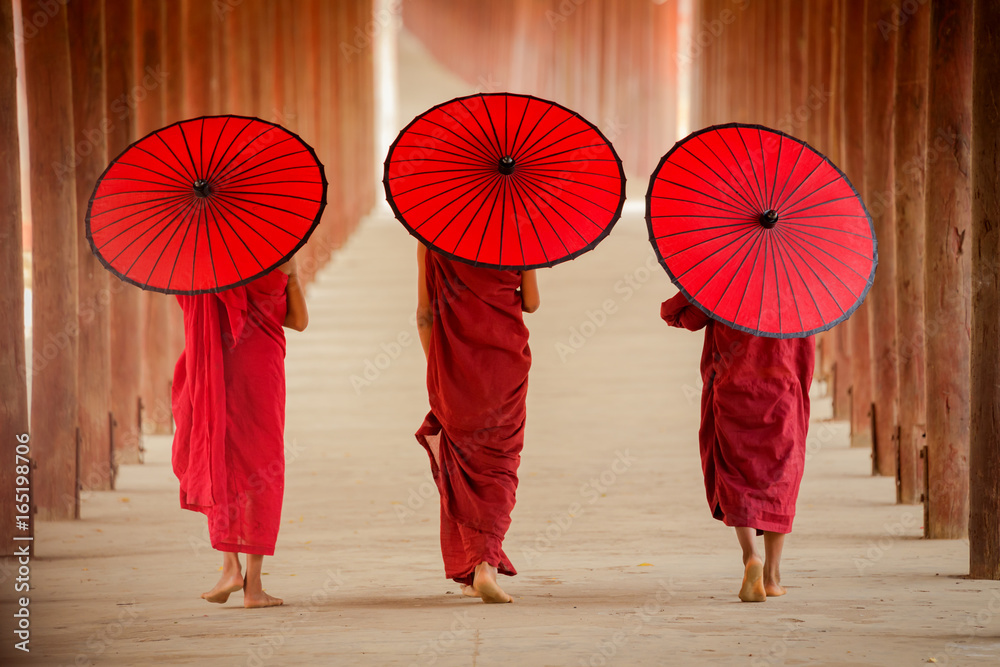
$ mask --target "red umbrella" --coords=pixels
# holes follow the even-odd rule
[[[500,93],[471,95],[441,104],[415,118],[398,136],[387,154],[383,180],[389,205],[410,233],[437,251],[463,262],[501,269],[527,269],[558,264],[590,250],[608,234],[620,215],[625,196],[625,179],[620,160],[608,140],[595,126],[563,106],[531,96]]]
[[[108,166],[96,185],[87,210],[87,238],[100,261],[123,280],[149,290],[177,294],[194,294],[216,292],[247,283],[285,262],[306,242],[325,208],[327,184],[324,171],[312,148],[286,129],[260,119],[236,116],[216,116],[187,120],[162,128],[131,145]]]
[[[802,141],[763,126],[732,123],[699,130],[679,142],[663,157],[651,178],[647,195],[647,221],[653,248],[676,286],[707,315],[732,327],[759,336],[783,338],[808,336],[823,331],[846,319],[862,303],[872,283],[877,262],[877,245],[870,217],[857,191],[834,164]]]

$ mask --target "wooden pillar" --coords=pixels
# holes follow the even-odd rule
[[[895,189],[892,145],[894,102],[894,79],[896,52],[896,31],[881,31],[878,25],[891,25],[897,5],[891,0],[868,0],[866,15],[866,66],[869,75],[865,83],[865,142],[866,152],[864,174],[866,203],[871,214],[878,243],[879,265],[868,298],[871,308],[874,420],[873,474],[895,477],[897,468],[898,446],[896,435],[898,419],[898,382],[896,337],[894,193]]]
[[[1000,171],[997,160],[1000,155],[1000,110],[992,93],[1000,76],[1000,15],[994,3],[979,0],[975,3],[972,153],[972,240],[973,272],[971,361],[972,389],[970,436],[970,577],[980,579],[1000,580],[1000,417],[1000,224]]]
[[[114,461],[111,449],[111,400],[110,275],[93,253],[86,238],[85,219],[89,200],[96,182],[107,166],[107,119],[104,65],[104,0],[78,0],[67,5],[70,41],[75,149],[71,156],[64,159],[63,172],[75,170],[79,265],[79,358],[78,417],[80,429],[80,461],[79,480],[83,489],[106,490],[113,487]]]
[[[169,74],[163,84],[164,112],[163,125],[171,124],[185,119],[185,73],[184,62],[186,51],[203,49],[202,44],[191,39],[183,29],[182,5],[177,1],[165,3],[164,36],[162,56],[163,67]],[[169,385],[172,385],[172,375],[175,363],[185,347],[185,338],[183,322],[183,313],[175,296],[167,296],[165,300],[168,321],[165,360],[164,366],[170,365]],[[163,424],[172,433],[172,422]],[[191,48],[198,43],[198,48]]]
[[[971,3],[932,0],[931,5],[925,203],[926,227],[925,284],[927,463],[928,485],[926,535],[931,538],[963,538],[967,535],[969,478],[970,342],[971,240],[969,236],[971,216],[969,143],[971,138],[972,64],[973,17]]]
[[[924,443],[925,404],[924,357],[924,162],[926,157],[927,87],[930,7],[921,5],[910,15],[900,16],[897,48],[895,149],[896,195],[895,201],[897,270],[896,282],[897,304],[897,331],[899,350],[899,469],[898,502],[908,504],[919,503],[923,489],[923,464],[919,455]]]
[[[22,0],[22,14],[26,26],[38,16],[47,16],[47,23],[30,39],[24,40],[24,54],[30,155],[33,267],[33,331],[31,429],[32,453],[38,463],[33,485],[39,520],[71,519],[78,516],[77,493],[77,389],[79,324],[78,319],[78,235],[76,221],[76,186],[73,172],[58,174],[51,165],[62,164],[73,151],[73,126],[71,76],[66,6],[49,7],[43,0]]]
[[[115,464],[140,462],[142,450],[142,435],[140,426],[141,360],[142,339],[140,333],[142,291],[114,276],[109,276],[109,288],[111,292],[110,323],[110,344],[113,351],[110,363],[111,383],[112,437],[115,454]],[[116,3],[115,11],[105,13],[106,75],[106,93],[105,102],[108,125],[106,134],[107,152],[110,159],[118,155],[135,139],[134,121],[135,97],[134,48],[135,36],[133,2]]]
[[[15,467],[19,436],[29,434],[25,357],[23,248],[18,124],[16,85],[15,40],[4,40],[0,45],[0,190],[4,195],[0,200],[0,282],[4,287],[0,294],[0,347],[0,455],[5,463],[0,466],[0,488],[9,490],[0,504],[0,557],[12,556],[20,545],[13,540],[14,536],[32,537],[33,531],[16,529],[15,515],[31,514],[16,511],[14,492],[18,473],[27,471]],[[0,35],[14,35],[12,2],[4,1],[0,3]]]
[[[866,123],[864,108],[864,93],[867,76],[864,53],[866,46],[865,0],[846,0],[842,32],[842,62],[841,73],[844,96],[844,116],[841,134],[843,169],[867,202],[864,178],[865,151],[864,130]],[[847,321],[849,344],[851,351],[851,446],[872,448],[872,373],[871,356],[870,307],[867,299]]]
[[[151,291],[143,291],[143,313],[140,330],[143,340],[142,365],[142,428],[145,433],[168,434],[172,431],[171,386],[175,358],[171,358],[170,318],[171,296]],[[165,62],[165,41],[164,37],[167,9],[165,0],[137,0],[135,7],[137,42],[135,57],[136,89],[143,91],[136,105],[136,132],[140,138],[164,126],[165,100],[165,84],[172,75]]]

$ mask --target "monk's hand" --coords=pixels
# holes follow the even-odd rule
[[[292,276],[296,275],[297,270],[296,262],[294,256],[285,263],[279,266],[278,269],[287,275]]]

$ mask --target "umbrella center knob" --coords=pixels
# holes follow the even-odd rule
[[[778,214],[772,209],[770,209],[760,214],[759,219],[760,225],[766,229],[771,229],[778,223]]]
[[[211,190],[208,182],[204,180],[198,180],[194,182],[193,187],[195,195],[201,198],[205,198],[209,195]]]
[[[508,156],[504,156],[499,161],[499,171],[501,174],[508,175],[512,174],[514,172],[515,162],[512,157]]]

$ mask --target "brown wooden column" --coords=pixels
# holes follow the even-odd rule
[[[866,122],[864,108],[864,90],[867,77],[864,54],[866,46],[865,0],[845,0],[844,27],[842,31],[842,64],[841,73],[844,96],[844,116],[841,134],[843,162],[842,168],[867,202],[864,180],[865,151],[864,132]],[[851,446],[872,448],[871,412],[872,404],[872,373],[871,356],[870,307],[867,299],[847,321],[849,344],[851,351]]]
[[[931,538],[963,538],[967,533],[968,522],[969,462],[971,240],[969,236],[971,216],[969,142],[971,138],[972,62],[972,4],[932,0],[930,59],[928,98],[925,214],[926,218],[925,290],[928,483],[926,535]]]
[[[898,444],[895,436],[898,419],[898,380],[896,338],[894,191],[893,142],[894,80],[896,53],[896,31],[881,31],[878,25],[891,25],[897,7],[893,0],[868,0],[866,7],[866,56],[868,77],[865,83],[865,144],[866,150],[864,174],[866,202],[872,217],[878,245],[879,263],[874,282],[868,297],[871,309],[874,421],[873,475],[896,476]]]
[[[61,164],[73,153],[73,117],[67,10],[62,4],[53,9],[40,0],[22,0],[22,16],[26,25],[43,15],[48,19],[32,38],[24,41],[25,74],[30,155],[33,267],[33,332],[31,426],[32,453],[38,465],[33,484],[39,520],[71,519],[77,516],[77,394],[79,325],[78,320],[78,235],[76,221],[76,187],[73,171],[60,176],[51,166]]]
[[[4,195],[0,200],[0,282],[4,287],[0,294],[0,347],[0,455],[5,463],[0,466],[0,488],[8,490],[0,504],[0,557],[11,556],[19,545],[13,541],[14,535],[32,536],[33,531],[16,530],[14,493],[17,471],[14,465],[19,436],[29,433],[25,361],[23,246],[20,186],[19,138],[17,120],[16,70],[14,40],[4,40],[0,45],[0,190]],[[3,0],[0,4],[0,35],[14,35],[12,2]]]
[[[972,154],[972,240],[973,272],[971,361],[972,391],[970,434],[970,576],[979,579],[1000,579],[1000,419],[1000,224],[1000,171],[997,160],[1000,155],[1000,113],[993,90],[1000,77],[1000,13],[993,3],[978,0],[975,5]]]
[[[172,431],[171,397],[170,391],[174,361],[171,357],[170,326],[170,296],[150,291],[143,291],[143,314],[140,330],[143,340],[142,365],[142,428],[145,433],[167,434]],[[162,0],[137,0],[135,5],[136,37],[135,65],[136,89],[138,96],[136,107],[136,133],[140,138],[164,126],[165,100],[165,83],[173,76],[164,59],[165,43],[166,3]]]
[[[182,50],[183,90],[183,115],[188,118],[211,114],[211,86],[213,53],[212,42],[214,35],[212,23],[212,5],[201,0],[183,0],[181,7],[181,31],[187,44],[198,45],[198,48],[187,48]]]
[[[92,252],[86,237],[85,220],[89,200],[96,182],[107,166],[107,112],[105,104],[104,43],[102,26],[104,19],[104,0],[78,0],[68,4],[75,149],[71,156],[64,159],[64,170],[75,170],[76,202],[79,255],[79,388],[80,463],[79,478],[82,489],[105,490],[113,487],[114,461],[111,449],[111,400],[110,275]]]
[[[923,464],[919,454],[924,444],[925,400],[924,369],[925,365],[924,344],[924,163],[926,156],[927,83],[930,7],[921,5],[910,15],[900,16],[897,46],[895,156],[897,189],[895,201],[897,268],[896,285],[898,309],[897,326],[899,361],[899,471],[898,502],[908,504],[919,503],[923,489]]]
[[[111,381],[112,436],[115,453],[115,464],[136,463],[141,460],[142,444],[139,407],[141,388],[141,337],[138,333],[141,320],[141,290],[110,275],[109,286],[111,293],[110,322],[110,341],[112,352],[110,365]],[[108,158],[113,158],[122,152],[134,138],[134,42],[135,36],[133,2],[119,3],[114,12],[105,12],[106,76],[106,93],[105,102],[108,124],[106,136]]]

